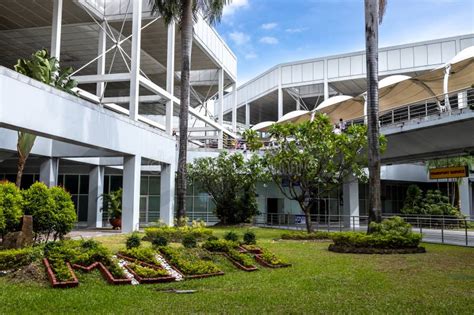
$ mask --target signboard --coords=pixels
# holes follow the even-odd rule
[[[466,166],[461,166],[459,167],[434,168],[429,170],[430,178],[431,179],[441,179],[456,178],[467,177],[468,175],[468,170]]]
[[[305,215],[295,215],[295,224],[306,224],[306,219]]]

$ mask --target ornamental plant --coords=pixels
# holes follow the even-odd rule
[[[73,202],[72,203],[71,195],[59,186],[49,188],[52,201],[53,199],[54,209],[53,207],[55,221],[53,226],[54,240],[58,239],[63,239],[65,235],[71,231],[74,225],[77,220],[76,210]]]
[[[14,184],[7,181],[0,181],[0,235],[3,237],[6,233],[17,230],[23,213],[22,206],[23,199],[20,191]]]
[[[137,275],[143,278],[157,278],[169,276],[168,272],[166,270],[162,269],[156,269],[144,266],[139,265],[139,264],[132,263],[127,265],[130,269],[134,271]]]
[[[129,249],[136,248],[140,246],[141,244],[141,239],[138,233],[134,232],[127,238],[126,243],[126,248]]]
[[[234,249],[229,249],[227,252],[227,254],[230,258],[234,260],[243,266],[248,268],[255,267],[253,261],[248,255],[241,253]]]
[[[256,243],[256,236],[254,232],[252,231],[247,231],[243,236],[243,240],[244,244],[251,245],[257,244]]]
[[[192,235],[188,235],[183,238],[182,245],[186,248],[195,248],[197,246],[197,242],[195,237]]]
[[[227,232],[224,236],[224,239],[230,241],[236,242],[240,239],[239,238],[238,234],[233,231],[231,231]]]
[[[48,188],[44,183],[36,182],[28,189],[22,191],[23,201],[24,199],[23,207],[25,215],[33,215],[33,229],[35,233],[35,241],[40,239],[42,234],[45,236],[47,241],[54,230],[56,223],[56,215],[55,210],[56,208],[55,201],[52,197]]]

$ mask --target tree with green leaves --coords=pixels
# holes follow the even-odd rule
[[[365,0],[365,29],[367,81],[367,86],[366,105],[367,109],[368,159],[369,181],[369,223],[373,221],[378,223],[382,222],[381,182],[380,178],[381,160],[380,146],[379,109],[378,78],[378,27],[383,18],[387,2],[386,0]],[[370,223],[368,230],[370,234]]]
[[[43,49],[33,53],[30,59],[19,59],[14,67],[15,71],[46,84],[50,85],[56,88],[71,94],[75,95],[77,94],[72,90],[77,86],[77,82],[70,77],[74,70],[70,67],[63,69],[60,67],[58,59],[54,57],[50,57],[47,50]],[[17,143],[18,161],[16,183],[17,187],[21,187],[21,180],[23,173],[24,167],[35,142],[36,138],[36,135],[20,131],[19,130]]]
[[[366,176],[363,168],[367,165],[367,158],[362,152],[367,149],[366,127],[359,125],[350,126],[344,133],[337,134],[333,131],[333,127],[326,115],[316,114],[313,120],[299,124],[275,124],[270,128],[269,133],[276,145],[266,150],[264,157],[264,166],[280,190],[288,199],[297,201],[306,218],[306,225],[308,233],[312,231],[311,216],[311,209],[317,208],[319,199],[338,188],[349,175],[364,181]]]
[[[153,11],[159,13],[167,26],[174,21],[179,25],[181,37],[181,72],[179,124],[179,142],[178,163],[176,188],[177,192],[177,222],[185,222],[181,219],[186,216],[186,206],[185,201],[187,177],[187,152],[188,130],[188,116],[190,100],[190,79],[191,57],[193,38],[193,28],[194,20],[199,12],[211,23],[219,21],[222,15],[223,9],[226,4],[230,3],[230,0],[149,0]]]
[[[258,210],[256,199],[256,183],[260,180],[264,180],[260,159],[256,154],[247,159],[240,153],[229,154],[223,150],[216,159],[209,157],[196,159],[193,164],[188,165],[189,175],[193,183],[198,185],[204,189],[212,198],[216,206],[215,212],[222,224],[234,224],[250,222],[251,218],[257,214]]]

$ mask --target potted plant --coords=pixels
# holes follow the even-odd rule
[[[108,194],[103,194],[102,196],[103,202],[102,211],[107,212],[109,219],[110,224],[112,225],[113,229],[121,229],[122,204],[122,188],[119,189]]]

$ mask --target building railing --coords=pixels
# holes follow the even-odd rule
[[[426,215],[422,216],[414,215],[392,214],[384,214],[382,218],[389,218],[395,216],[400,216],[404,218],[406,222],[410,223],[414,232],[419,232],[423,237],[423,242],[468,246],[474,247],[474,219],[470,217],[463,217]],[[334,214],[317,214],[311,216],[311,223],[313,230],[317,231],[338,232],[348,231],[363,232],[367,231],[368,221],[368,216],[357,216]],[[279,228],[293,230],[306,230],[306,219],[304,214],[263,213],[254,218],[254,224],[258,226]]]

